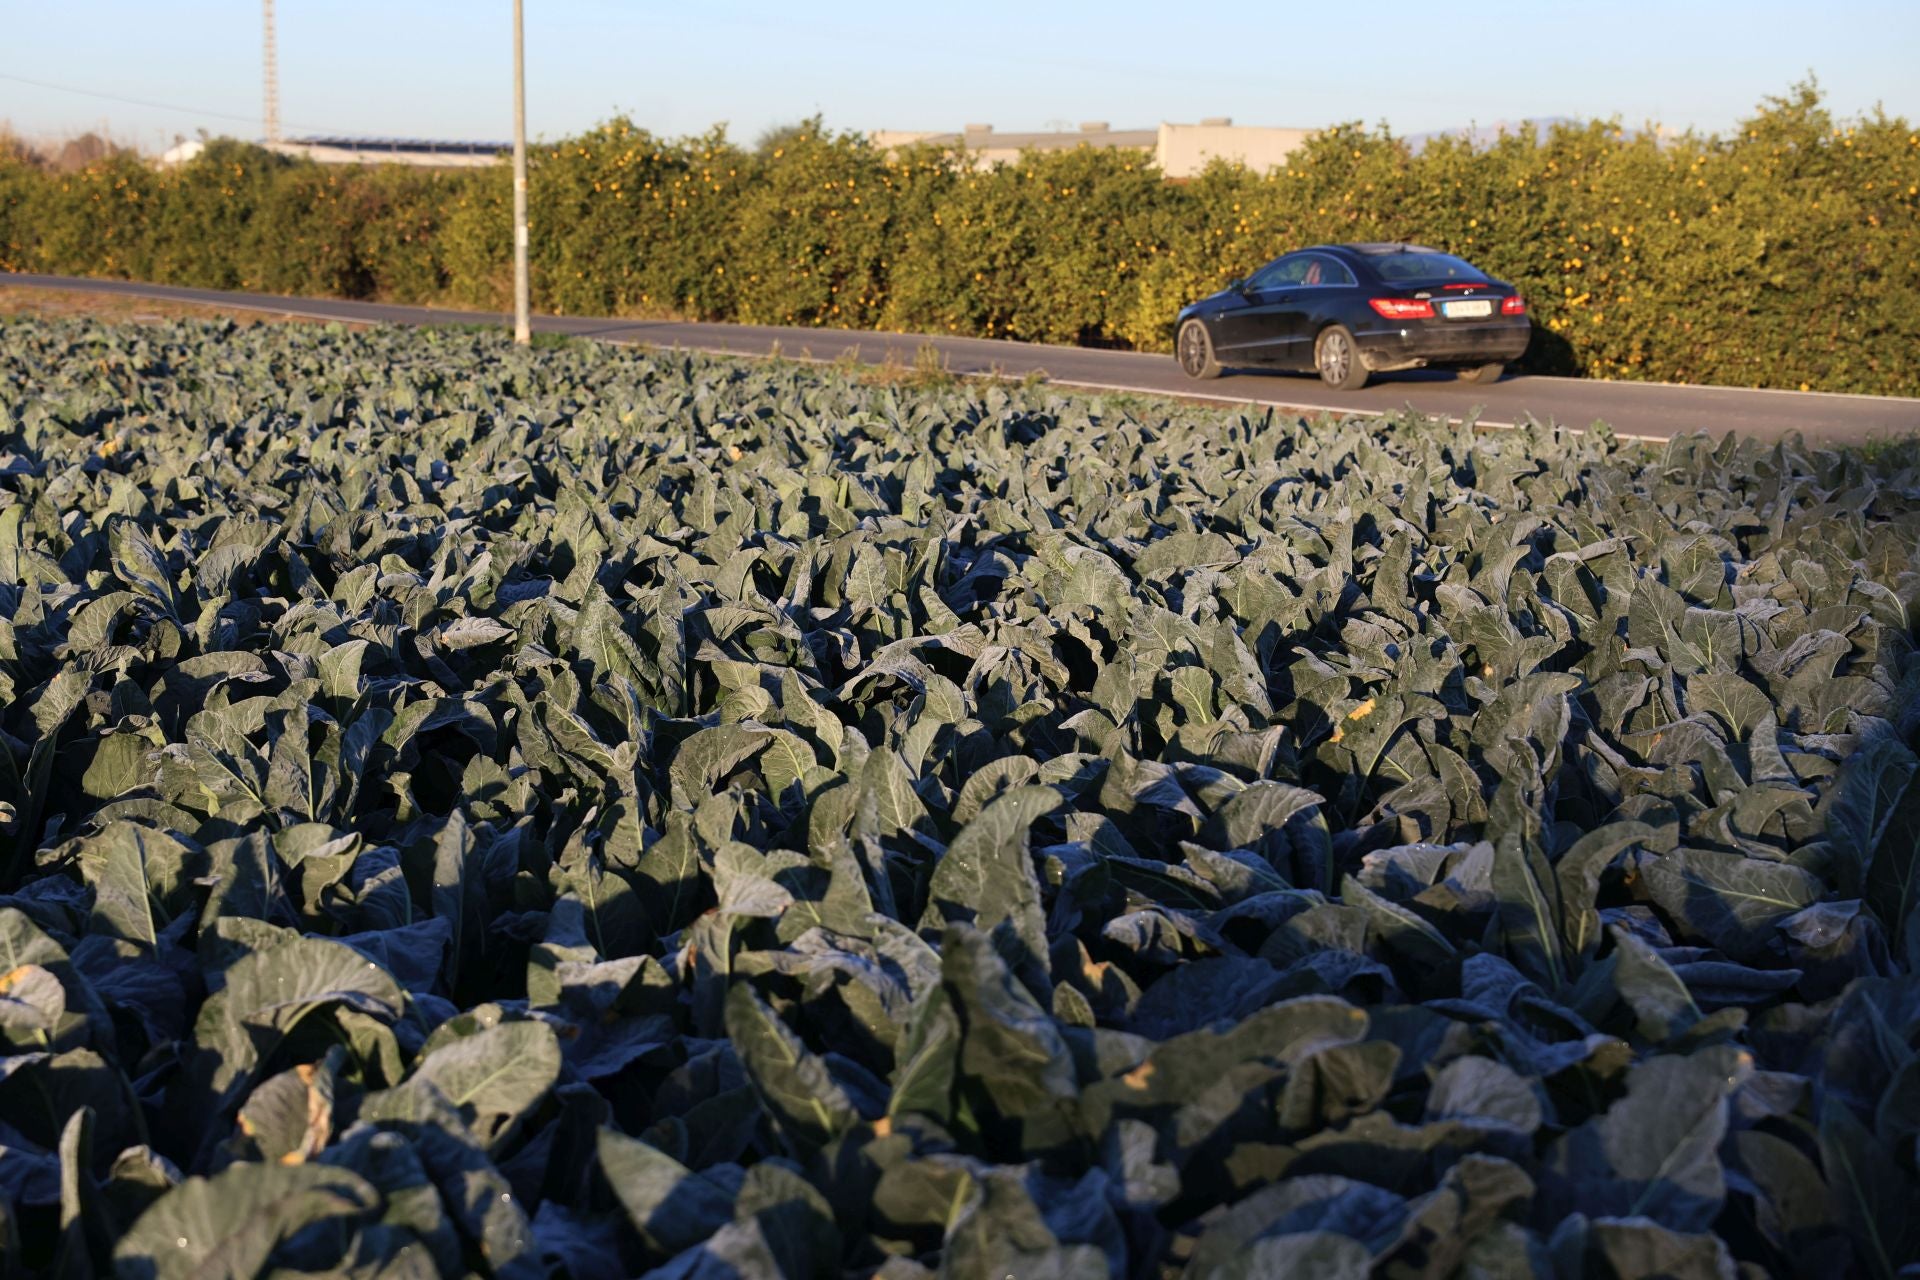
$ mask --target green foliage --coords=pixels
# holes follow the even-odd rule
[[[874,385],[844,371],[572,345],[524,351],[494,332],[16,322],[0,327],[0,1226],[8,1269],[36,1274],[632,1276],[1862,1275],[1895,1280],[1920,1262],[1920,875],[1920,671],[1910,613],[1920,589],[1920,472],[1913,460],[1684,436],[1655,451],[1539,429],[1494,435],[1416,418],[1302,422],[1015,389]]]
[[[657,139],[621,119],[579,137],[534,150],[530,158],[530,223],[536,306],[565,314],[657,314],[671,311],[705,318],[727,315],[734,304],[735,281],[729,278],[730,212],[746,187],[748,160],[719,133],[672,142]],[[474,301],[495,301],[506,294],[487,295],[486,279],[457,280],[455,286]],[[494,240],[502,269],[510,267],[509,240],[499,241],[500,220],[475,231]],[[499,210],[510,210],[510,186],[499,184]]]
[[[1426,241],[1461,253],[1524,290],[1537,323],[1528,368],[1559,374],[1909,395],[1920,393],[1920,138],[1906,121],[1881,115],[1836,123],[1810,83],[1767,101],[1732,137],[1627,135],[1611,123],[1556,127],[1548,137],[1507,136],[1484,148],[1442,138],[1416,156],[1388,134],[1345,125],[1316,134],[1285,167],[1263,175],[1220,162],[1189,182],[1165,183],[1142,155],[1092,149],[1037,153],[981,172],[927,147],[883,156],[859,137],[826,133],[816,119],[771,132],[749,151],[719,133],[677,140],[657,139],[623,118],[530,154],[535,306],[564,314],[651,316],[935,332],[1168,351],[1177,309],[1293,246],[1374,238]],[[0,267],[504,309],[510,294],[510,182],[504,168],[438,173],[387,169],[321,169],[223,141],[177,172],[154,173],[123,154],[67,175],[0,153]]]
[[[893,182],[888,166],[862,139],[808,129],[788,138],[759,158],[755,173],[732,204],[729,231],[731,250],[723,269],[732,274],[732,316],[744,322],[872,328],[881,317],[893,208]]]
[[[112,275],[205,287],[333,296],[425,300],[439,299],[448,287],[448,268],[442,259],[442,222],[461,179],[443,173],[387,167],[353,171],[297,163],[241,143],[217,140],[191,162],[173,171],[156,171],[123,154],[75,174],[47,174],[28,186],[19,170],[0,163],[0,264],[10,269]]]

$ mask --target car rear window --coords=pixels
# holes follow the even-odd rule
[[[1372,258],[1371,263],[1382,279],[1390,281],[1421,280],[1454,280],[1480,282],[1489,280],[1485,274],[1462,259],[1446,253],[1405,251],[1383,254]]]

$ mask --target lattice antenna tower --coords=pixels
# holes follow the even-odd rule
[[[274,0],[263,0],[263,108],[265,140],[269,143],[280,142],[279,97],[274,7]]]

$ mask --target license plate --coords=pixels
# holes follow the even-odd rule
[[[1443,314],[1449,318],[1478,318],[1487,317],[1492,314],[1492,301],[1480,299],[1478,300],[1463,300],[1442,302]]]

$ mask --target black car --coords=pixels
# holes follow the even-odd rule
[[[1230,365],[1317,372],[1330,388],[1358,389],[1375,373],[1422,367],[1453,367],[1469,382],[1493,382],[1528,346],[1531,330],[1525,302],[1513,286],[1493,279],[1461,258],[1424,246],[1392,242],[1316,246],[1284,255],[1243,280],[1180,311],[1175,352],[1182,369],[1193,378],[1213,378]]]

